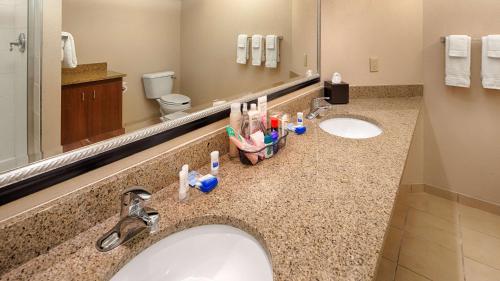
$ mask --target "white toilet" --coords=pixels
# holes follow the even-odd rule
[[[168,116],[191,108],[191,99],[186,96],[178,94],[172,94],[173,84],[175,77],[175,73],[171,71],[163,72],[145,74],[143,75],[143,79],[146,97],[149,99],[155,99],[159,104],[162,117]]]

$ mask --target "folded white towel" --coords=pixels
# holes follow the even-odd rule
[[[492,58],[500,58],[500,35],[489,35],[488,37],[487,35],[488,52],[488,56]]]
[[[67,32],[62,32],[61,37],[62,35],[62,49],[63,53],[62,60],[62,66],[65,68],[76,68],[78,64],[77,60],[75,44],[74,39],[71,33]]]
[[[467,57],[468,55],[470,44],[469,45],[470,39],[470,37],[461,35],[452,35],[450,36],[449,37],[449,50],[448,52],[449,56],[454,57]]]
[[[238,64],[247,64],[247,60],[249,59],[249,44],[248,35],[246,34],[239,34],[237,40],[237,60],[236,60]]]
[[[464,35],[451,35],[446,38],[445,58],[446,66],[446,73],[445,84],[449,86],[463,87],[470,88],[471,62],[471,37]]]
[[[261,66],[262,62],[264,59],[264,47],[263,36],[258,34],[252,36],[252,65],[257,66]]]
[[[500,39],[500,35],[491,35],[482,38],[482,68],[481,72],[482,80],[483,87],[489,89],[495,89],[500,90],[500,56],[496,56],[497,54],[498,43]]]
[[[266,38],[266,61],[265,66],[269,68],[277,68],[279,60],[280,60],[280,46],[279,37],[276,35],[267,35]]]

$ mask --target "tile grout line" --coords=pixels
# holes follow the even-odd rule
[[[457,224],[459,236],[460,249],[461,253],[462,270],[464,281],[467,281],[467,276],[465,270],[465,256],[463,246],[463,239],[462,226],[461,228],[462,222],[461,213],[459,208],[457,208],[458,212],[458,216],[457,221],[458,219],[458,226]]]
[[[401,265],[402,268],[404,268],[409,271],[415,274],[416,275],[431,281],[435,281],[433,280],[430,278],[429,278],[426,276],[414,271],[414,270],[411,269],[405,266]]]

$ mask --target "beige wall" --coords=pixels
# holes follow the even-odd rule
[[[331,79],[333,72],[340,72],[346,81],[353,85],[422,84],[422,0],[386,0],[382,1],[364,0],[322,0],[322,73],[323,79]],[[369,73],[369,60],[370,56],[379,57],[380,71],[376,73]]]
[[[481,43],[474,42],[472,53],[472,86],[469,90],[444,86],[444,47],[440,40],[441,36],[449,34],[467,34],[476,38],[489,34],[498,34],[500,30],[500,0],[424,0],[424,73],[426,113],[424,117],[425,141],[425,153],[424,180],[427,184],[447,189],[500,205],[500,91],[486,90],[481,87],[480,78]]]
[[[182,19],[181,30],[182,50],[181,85],[182,93],[190,97],[195,105],[211,102],[215,99],[223,99],[271,85],[277,82],[288,79],[291,62],[291,0],[248,0],[244,1],[224,0],[182,0]],[[268,69],[263,66],[259,67],[251,66],[250,62],[246,65],[240,65],[236,63],[236,38],[239,33],[268,35],[272,34],[283,35],[284,39],[281,43],[281,62],[277,69]]]
[[[43,35],[42,66],[42,116],[41,120],[42,124],[42,150],[44,158],[56,155],[62,152],[61,141],[61,73],[60,69],[61,67],[60,59],[61,55],[60,49],[61,39],[61,0],[53,0],[49,1],[43,1]]]
[[[181,0],[63,0],[63,30],[73,33],[75,39],[79,64],[102,62],[107,62],[109,69],[127,74],[128,90],[124,95],[123,118],[125,127],[159,115],[159,105],[154,101],[145,99],[142,81],[142,74],[167,70],[175,71],[180,81],[180,18]]]

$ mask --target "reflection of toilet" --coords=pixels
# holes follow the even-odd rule
[[[146,97],[149,99],[153,99],[157,101],[160,105],[160,109],[162,116],[177,112],[183,111],[191,108],[191,101],[189,97],[183,95],[177,94],[172,94],[174,75],[176,73],[169,71],[167,72],[163,72],[147,74],[143,74],[143,79]]]

